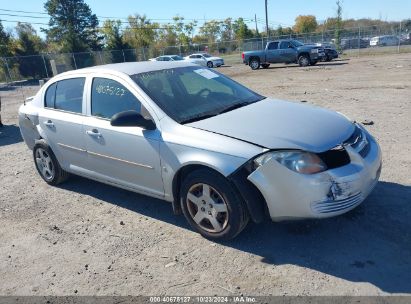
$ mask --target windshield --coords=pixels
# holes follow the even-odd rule
[[[213,57],[211,55],[207,54],[203,54],[202,53],[203,57],[208,58]]]
[[[201,68],[194,66],[177,68],[154,71],[132,75],[131,77],[150,97],[166,114],[179,123],[187,123],[218,115],[263,99],[264,97],[255,93],[225,76],[217,72],[205,68]]]
[[[295,47],[299,47],[305,45],[303,43],[297,40],[292,40],[291,42]]]
[[[171,56],[171,58],[175,61],[179,61],[184,60],[184,58],[180,56],[176,55],[175,56]]]

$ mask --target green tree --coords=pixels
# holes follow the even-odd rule
[[[129,26],[125,29],[124,34],[125,41],[135,48],[148,47],[154,44],[158,35],[157,36],[157,31],[159,27],[159,23],[152,23],[150,19],[149,19],[144,15],[135,14],[134,16],[129,16],[128,19]]]
[[[49,29],[41,29],[46,33],[48,41],[59,46],[60,51],[67,52],[78,52],[90,50],[96,50],[100,49],[101,36],[99,35],[98,24],[98,20],[97,15],[93,14],[89,6],[82,0],[47,0],[44,6],[45,9],[50,16],[49,25]]]
[[[1,21],[0,22],[0,57],[4,57],[11,56],[11,39],[10,34],[5,31]]]
[[[311,15],[300,15],[296,17],[295,22],[293,29],[296,33],[307,33],[314,32],[317,28],[318,24],[315,16]]]
[[[188,23],[184,23],[184,17],[176,16],[172,18],[174,22],[171,26],[171,29],[174,33],[176,35],[177,41],[180,45],[187,45],[191,42],[191,37],[197,24],[197,21],[193,21]]]
[[[123,52],[119,51],[122,50],[127,49],[131,47],[125,42],[121,29],[122,23],[120,20],[106,20],[103,25],[100,31],[103,38],[103,48],[111,52],[104,52],[105,61],[107,60],[114,63],[124,61]]]
[[[232,18],[226,18],[222,24],[221,29],[221,40],[224,41],[230,41],[234,40],[234,34]]]
[[[254,36],[252,31],[248,28],[247,24],[245,23],[243,17],[242,19],[241,17],[234,21],[233,25],[233,29],[236,41],[237,40],[242,40],[251,38]]]
[[[214,43],[220,38],[221,32],[221,28],[222,22],[220,21],[215,20],[211,20],[206,22],[200,27],[199,32],[199,36],[202,37],[210,43]]]
[[[41,51],[45,49],[45,44],[37,34],[35,30],[31,24],[19,22],[16,27],[17,39],[15,43],[15,48],[14,53],[18,56],[20,56],[18,68],[21,76],[26,77],[36,78],[41,77],[46,77],[46,72],[42,58],[39,56],[31,56],[34,55],[38,55]]]
[[[106,20],[103,24],[102,29],[101,27],[101,32],[103,39],[103,45],[105,49],[112,50],[120,50],[124,49],[128,47],[127,43],[125,43],[121,31],[122,22],[119,20]]]

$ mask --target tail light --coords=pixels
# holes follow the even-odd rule
[[[242,54],[242,58],[244,61],[245,56],[243,52]]]

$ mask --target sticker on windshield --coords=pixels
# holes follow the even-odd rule
[[[193,71],[198,74],[207,79],[211,79],[219,77],[219,75],[207,69],[198,69]]]

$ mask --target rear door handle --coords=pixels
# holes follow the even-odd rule
[[[91,130],[87,130],[86,133],[87,134],[90,136],[99,138],[100,137],[103,135],[100,133],[99,132],[97,129],[93,129]]]
[[[49,127],[54,127],[54,123],[50,120],[48,120],[44,122],[44,126],[45,125]]]

